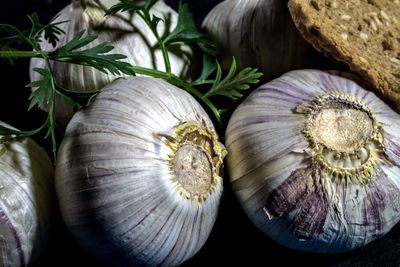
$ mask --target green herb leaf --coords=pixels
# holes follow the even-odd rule
[[[42,26],[39,21],[39,17],[38,17],[37,13],[34,13],[30,15],[27,15],[31,22],[31,28],[29,31],[29,33],[28,38],[33,41],[37,41],[39,40],[35,38],[38,38],[40,31],[41,33]]]
[[[236,99],[242,97],[240,91],[249,89],[251,84],[259,83],[259,79],[263,74],[256,69],[246,68],[242,70],[236,74],[237,67],[235,58],[234,57],[229,71],[226,77],[222,80],[222,73],[221,66],[217,63],[217,72],[216,77],[214,83],[212,87],[203,97],[209,97],[219,95],[228,97],[232,99]]]
[[[57,26],[61,24],[68,22],[66,21],[54,22],[55,20],[58,16],[54,17],[50,22],[49,24],[43,25],[39,22],[39,18],[37,14],[33,13],[32,15],[28,16],[28,17],[31,21],[32,26],[29,35],[29,39],[33,42],[39,43],[41,40],[42,32],[46,41],[48,41],[54,48],[59,40],[58,36],[65,33],[62,29]]]
[[[205,34],[199,32],[193,20],[193,17],[186,3],[182,5],[180,5],[179,10],[178,22],[175,28],[163,41],[166,47],[167,46],[177,42],[184,42],[184,43],[197,45],[203,52],[209,55],[215,55],[215,49],[214,45],[210,42]]]
[[[151,8],[158,0],[146,0],[145,3],[145,8],[146,10],[150,10]]]
[[[120,3],[116,4],[108,9],[105,15],[114,15],[120,12],[127,12],[125,11],[131,12],[135,12],[144,8],[144,6],[139,5],[135,4],[130,0],[120,0]]]
[[[67,21],[53,22],[57,17],[54,18],[49,24],[43,25],[39,22],[39,18],[37,14],[33,13],[32,15],[27,15],[31,23],[31,28],[28,30],[21,30],[11,25],[7,24],[0,24],[0,31],[10,34],[9,36],[1,38],[0,43],[10,45],[13,43],[23,43],[31,45],[35,49],[39,47],[39,44],[42,33],[44,32],[44,36],[46,40],[54,46],[59,41],[58,36],[65,32],[57,26]]]
[[[35,68],[32,70],[40,74],[43,78],[40,80],[34,81],[27,85],[29,87],[35,88],[30,95],[29,100],[30,100],[30,104],[28,110],[32,110],[31,109],[36,106],[38,107],[46,105],[49,98],[50,92],[52,89],[52,75],[50,71],[46,69],[40,68]]]
[[[6,24],[0,24],[0,30],[1,32],[9,34],[8,36],[4,37],[1,38],[1,40],[2,46],[6,45],[10,45],[13,43],[26,43],[30,44],[29,39],[24,32],[23,32],[17,28],[12,25]]]
[[[159,17],[158,17],[155,15],[153,15],[151,21],[152,26],[155,30],[157,26],[160,21],[163,21],[163,19]]]
[[[47,132],[45,138],[51,137],[52,143],[53,152],[54,160],[56,157],[56,151],[57,147],[55,133],[56,124],[55,115],[55,97],[56,87],[55,83],[54,78],[50,70],[41,68],[34,68],[33,70],[41,75],[43,79],[31,82],[28,86],[36,89],[32,92],[29,98],[30,100],[30,104],[28,110],[35,106],[40,107],[45,105],[48,109],[48,115],[46,120],[42,126],[32,131],[21,132],[18,136],[24,135],[22,134],[32,135],[47,127]]]
[[[57,94],[58,94],[63,97],[72,108],[76,110],[81,108],[84,106],[88,105],[92,98],[97,95],[100,91],[86,92],[79,92],[66,89],[59,86],[57,86]]]
[[[45,25],[42,28],[43,33],[44,31],[44,36],[45,40],[49,42],[54,48],[59,40],[59,36],[66,33],[63,30],[57,26],[64,23],[66,23],[69,21],[64,21],[54,22],[54,20],[59,16],[55,16],[49,24]]]
[[[3,51],[8,51],[10,52],[15,51],[19,51],[11,47],[7,44],[2,44],[0,40],[0,53],[1,55]],[[10,65],[14,65],[14,61],[12,57],[6,57],[3,59],[7,60]],[[0,60],[2,59],[4,58],[0,58]]]
[[[119,12],[126,12],[124,11],[132,12],[136,12],[140,10],[145,10],[149,11],[151,8],[158,0],[147,0],[143,2],[145,3],[139,4],[133,2],[135,1],[129,0],[118,0],[121,2],[117,4],[116,4],[109,9],[106,13],[106,15],[114,15]]]
[[[72,40],[63,46],[49,54],[49,59],[70,63],[84,65],[93,67],[103,72],[107,73],[107,71],[112,74],[118,75],[122,73],[129,75],[133,75],[132,65],[121,60],[126,58],[126,56],[121,54],[108,54],[113,48],[113,46],[106,42],[97,45],[91,48],[81,50],[77,50],[82,48],[95,40],[98,36],[83,36],[85,31],[83,30],[76,35]]]
[[[192,83],[192,85],[197,85],[209,83],[213,83],[215,81],[211,80],[207,80],[210,75],[216,70],[217,66],[217,62],[210,56],[206,54],[203,54],[203,65],[202,72],[199,78]]]
[[[36,134],[40,131],[42,130],[43,126],[33,130],[27,131],[22,131],[14,129],[13,129],[0,125],[0,143],[4,143],[4,141],[9,141],[14,139],[17,137],[26,137],[31,136]]]

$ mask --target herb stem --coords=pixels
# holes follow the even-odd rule
[[[47,133],[46,137],[50,135],[52,143],[52,149],[54,162],[56,161],[56,157],[57,145],[55,132],[56,120],[56,83],[52,67],[50,63],[49,54],[41,49],[40,45],[34,42],[30,42],[31,46],[33,47],[35,51],[41,58],[45,60],[46,69],[47,68],[51,75],[50,85],[51,89],[49,92],[48,99],[49,107],[48,116],[46,120],[47,128]]]
[[[29,57],[27,58],[37,57],[41,55],[41,53],[37,51],[18,51],[10,50],[12,51],[5,50],[4,51],[0,51],[0,57],[7,58],[20,58]]]
[[[143,67],[137,66],[132,66],[132,68],[135,73],[154,77],[164,79],[170,83],[174,85],[183,89],[189,93],[193,95],[203,102],[203,103],[207,105],[214,115],[217,122],[219,126],[222,126],[221,116],[216,106],[210,100],[197,90],[189,83],[181,79],[175,75],[171,74],[161,71]]]
[[[159,45],[162,52],[163,57],[166,71],[165,72],[169,74],[171,74],[171,68],[169,56],[168,51],[164,43],[159,35],[157,31],[157,24],[152,21],[150,12],[147,10],[143,10],[142,12],[138,12],[139,15],[145,22],[149,27],[157,40],[157,42]]]
[[[49,100],[48,125],[48,132],[47,134],[51,136],[52,144],[52,149],[54,161],[56,160],[57,143],[55,134],[56,118],[56,83],[54,79],[54,76],[52,68],[50,64],[50,61],[48,57],[45,57],[46,66],[50,72],[51,74],[51,86],[52,90],[50,90]],[[44,56],[46,55],[41,55]]]

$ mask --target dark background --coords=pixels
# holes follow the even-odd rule
[[[361,249],[342,254],[326,255],[296,252],[280,246],[271,240],[256,228],[246,217],[227,184],[217,222],[208,240],[200,252],[182,266],[229,265],[242,266],[282,266],[294,264],[298,266],[306,265],[312,266],[400,266],[400,225],[396,227],[384,237]],[[29,82],[28,68],[30,60],[20,59],[15,61],[13,66],[2,60],[0,62],[0,74],[2,78],[0,104],[0,120],[8,123],[20,129],[32,129],[38,126],[45,118],[45,114],[37,109],[27,113],[29,89],[25,87]],[[67,231],[58,214],[56,214],[55,223],[52,228],[48,247],[34,263],[34,267],[45,266],[99,266],[82,251]],[[2,0],[0,12],[0,23],[6,23],[25,28],[29,27],[29,22],[26,15],[37,11],[42,22],[46,22],[63,7],[68,4],[70,0]],[[183,0],[184,3],[188,3],[197,24],[199,25],[208,11],[220,1],[216,0]],[[39,135],[33,138],[49,151],[49,142]],[[175,10],[179,4],[178,0],[166,0]]]

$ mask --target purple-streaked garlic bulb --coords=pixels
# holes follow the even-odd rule
[[[218,51],[223,57],[223,66],[229,67],[233,56],[235,57],[239,68],[252,67],[260,69],[264,74],[264,78],[268,81],[279,76],[288,71],[295,69],[317,67],[317,64],[324,62],[324,58],[315,51],[304,39],[300,34],[294,24],[287,6],[288,0],[225,0],[213,8],[206,17],[202,25],[208,34],[213,38],[216,43]]]
[[[46,245],[48,237],[48,232],[54,200],[53,165],[44,150],[30,138],[21,138],[14,140],[6,140],[0,134],[0,266],[9,267],[28,266],[38,255]],[[0,125],[10,127],[4,123],[0,122]]]
[[[104,42],[109,42],[115,47],[111,52],[127,56],[126,61],[134,65],[154,69],[165,71],[165,66],[162,52],[158,47],[156,38],[144,21],[136,14],[125,12],[110,16],[105,16],[106,10],[120,1],[114,0],[74,0],[60,11],[55,21],[68,21],[57,26],[66,32],[60,36],[60,40],[55,48],[44,39],[41,44],[42,51],[51,51],[66,44],[80,31],[86,30],[86,34],[99,36],[98,38],[84,48],[92,47]],[[97,91],[118,77],[102,72],[91,67],[57,62],[51,62],[57,84],[66,89],[79,92]],[[171,72],[185,79],[189,73],[190,63],[192,52],[189,46],[180,44],[174,46],[174,52],[169,53]],[[162,1],[157,1],[151,10],[152,14],[164,20],[157,24],[157,31],[161,37],[172,31],[177,24],[178,14]],[[66,101],[58,101],[56,113],[57,119],[62,125],[66,125],[72,116],[74,112]],[[30,75],[31,81],[42,79],[41,75],[34,71],[33,68],[45,68],[43,59],[32,58],[30,68]]]
[[[298,250],[328,253],[341,252],[361,247],[387,233],[400,219],[400,115],[396,113],[373,93],[365,90],[353,81],[333,72],[328,73],[317,70],[300,70],[290,72],[256,89],[234,112],[226,130],[227,164],[232,187],[248,216],[262,231],[282,245]]]
[[[58,154],[56,169],[56,189],[63,219],[75,238],[95,259],[112,266],[176,266],[190,258],[200,249],[207,239],[215,221],[223,188],[220,172],[226,152],[225,148],[219,141],[213,125],[204,110],[193,97],[184,91],[162,80],[146,77],[132,77],[125,79],[120,79],[103,88],[88,107],[76,113],[69,124]]]

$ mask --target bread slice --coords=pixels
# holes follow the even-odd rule
[[[288,4],[289,9],[296,26],[303,36],[307,40],[318,50],[329,56],[348,64],[352,70],[359,74],[393,104],[396,109],[400,111],[400,0],[290,0]]]

